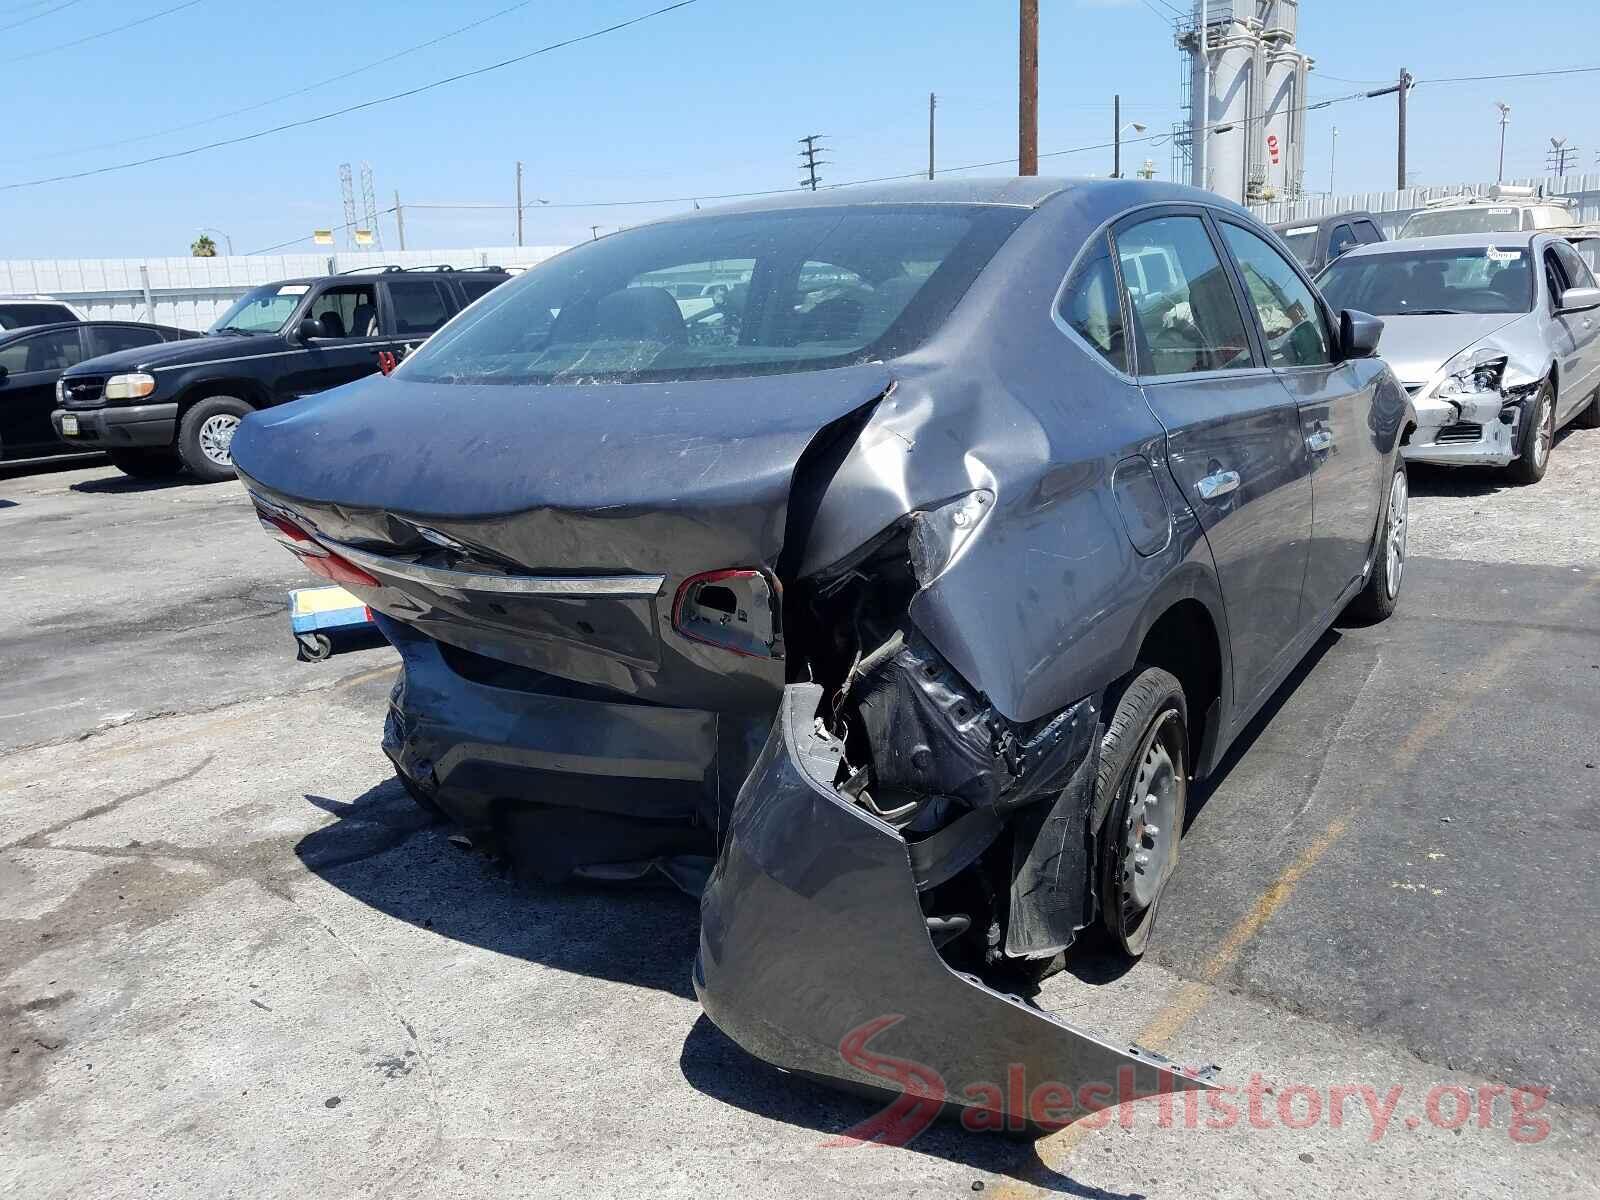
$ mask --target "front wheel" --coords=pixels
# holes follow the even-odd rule
[[[1506,468],[1506,474],[1512,482],[1523,486],[1538,483],[1545,475],[1555,434],[1555,391],[1550,381],[1546,380],[1541,385],[1525,411],[1525,419],[1519,434],[1519,457]]]
[[[1408,528],[1408,478],[1404,461],[1397,460],[1382,528],[1374,548],[1374,561],[1365,587],[1349,604],[1347,610],[1352,616],[1372,622],[1384,620],[1395,611],[1406,560]]]
[[[1167,671],[1152,666],[1140,669],[1120,696],[1102,741],[1096,798],[1111,797],[1099,834],[1100,904],[1104,928],[1128,957],[1141,957],[1149,943],[1160,898],[1177,864],[1180,838],[1186,817],[1188,780],[1186,702],[1180,682]]]
[[[231,443],[242,419],[254,410],[250,405],[239,399],[227,396],[211,396],[196,402],[184,415],[179,425],[177,449],[184,465],[197,477],[208,482],[218,482],[236,477],[231,458]]]

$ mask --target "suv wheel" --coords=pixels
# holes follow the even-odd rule
[[[181,471],[182,465],[177,456],[169,449],[125,449],[109,451],[108,456],[113,465],[125,474],[136,479],[157,479],[174,477]]]
[[[215,482],[235,478],[231,457],[231,442],[241,420],[254,409],[244,401],[228,396],[213,396],[198,401],[187,410],[180,423],[177,440],[178,454],[189,471],[204,481]]]
[[[1099,835],[1100,903],[1104,928],[1128,957],[1140,957],[1147,947],[1162,893],[1177,864],[1179,843],[1186,815],[1188,775],[1185,697],[1179,680],[1163,669],[1146,667],[1139,669],[1118,700],[1102,741],[1096,798],[1111,797]]]
[[[1519,432],[1518,459],[1506,468],[1507,475],[1514,484],[1529,485],[1539,482],[1545,475],[1554,440],[1556,399],[1555,390],[1547,379],[1540,386],[1534,397],[1528,403],[1525,419]]]

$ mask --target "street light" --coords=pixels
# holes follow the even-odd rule
[[[198,232],[202,234],[210,233],[214,233],[222,237],[227,248],[228,255],[232,256],[234,252],[232,246],[231,237],[219,229],[212,227],[200,227]]]
[[[1148,129],[1146,124],[1138,122],[1132,122],[1125,124],[1119,124],[1116,129],[1114,139],[1114,163],[1113,178],[1122,178],[1122,173],[1120,168],[1121,154],[1121,140],[1124,133],[1131,130],[1138,134],[1142,134]],[[1120,97],[1117,106],[1120,109]]]
[[[1497,176],[1497,182],[1503,182],[1504,168],[1504,156],[1506,132],[1506,128],[1509,122],[1510,106],[1497,100],[1496,107],[1500,113],[1500,137],[1499,164]]]

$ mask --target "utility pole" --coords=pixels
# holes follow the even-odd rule
[[[1510,106],[1497,100],[1496,105],[1500,113],[1500,132],[1499,161],[1497,173],[1497,182],[1503,182],[1504,176],[1504,159],[1506,135],[1506,130],[1509,120]]]
[[[397,189],[394,193],[395,211],[399,248],[402,252],[406,249],[403,209],[401,203],[400,196]]]
[[[597,240],[598,236],[598,229],[603,226],[598,225],[591,225],[592,240]]]
[[[1407,69],[1401,68],[1398,85],[1368,92],[1365,98],[1374,98],[1391,94],[1397,94],[1398,141],[1397,164],[1398,189],[1403,190],[1408,187],[1406,166],[1407,152],[1407,98],[1409,90],[1414,84],[1414,78]]]
[[[814,191],[818,189],[819,177],[816,170],[819,165],[825,165],[825,161],[817,158],[818,151],[826,148],[817,145],[824,135],[812,134],[798,140],[804,148],[799,155],[802,161],[802,166],[809,176],[801,181],[800,186]]]
[[[523,165],[522,161],[517,161],[515,172],[516,231],[516,246],[523,247]]]
[[[1555,176],[1564,176],[1567,172],[1567,164],[1569,154],[1575,162],[1580,151],[1578,147],[1567,145],[1568,138],[1550,138],[1551,148],[1547,155],[1547,169]]]
[[[1113,112],[1114,130],[1114,155],[1112,179],[1121,179],[1121,139],[1122,125],[1120,117],[1120,94],[1114,94]]]
[[[1330,167],[1328,192],[1331,197],[1334,193],[1334,187],[1336,160],[1337,144],[1339,133],[1338,127],[1334,125],[1331,130],[1332,140],[1332,147],[1330,153]]]
[[[1202,115],[1199,125],[1199,135],[1194,146],[1196,185],[1203,189],[1209,189],[1208,164],[1208,148],[1210,133],[1210,106],[1211,72],[1209,55],[1208,0],[1200,0],[1200,23],[1197,32],[1199,52],[1201,56],[1203,71],[1202,95],[1199,99]]]
[[[933,181],[935,172],[935,121],[936,95],[930,91],[929,97],[928,116],[928,180]]]
[[[1019,176],[1034,176],[1038,175],[1037,124],[1038,96],[1038,0],[1020,0],[1019,65]]]

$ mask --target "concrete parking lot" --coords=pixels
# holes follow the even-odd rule
[[[1151,955],[1132,970],[1080,954],[1038,999],[1075,1022],[1222,1070],[1234,1110],[1145,1101],[1033,1141],[936,1127],[903,1149],[829,1144],[875,1108],[753,1062],[702,1018],[688,983],[698,914],[670,890],[525,889],[419,812],[394,781],[377,743],[396,658],[383,646],[295,663],[283,595],[311,579],[261,534],[238,485],[138,484],[99,464],[0,476],[0,1195],[53,1196],[934,1195],[1078,1196],[1600,1195],[1600,481],[1600,431],[1564,436],[1541,486],[1509,490],[1492,476],[1415,472],[1411,556],[1399,613],[1386,625],[1332,630],[1200,797]]]

